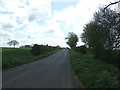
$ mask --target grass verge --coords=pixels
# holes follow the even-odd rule
[[[55,50],[41,55],[35,56],[33,56],[31,52],[31,48],[2,48],[2,69],[6,69],[20,65],[24,64],[38,60],[39,60],[48,56],[58,51],[58,49]]]
[[[88,54],[84,55],[76,52],[72,50],[69,50],[70,60],[70,61],[72,65],[73,70],[77,76],[80,81],[84,84],[86,88],[120,88],[120,79],[119,81],[120,76],[120,72],[119,68],[116,67],[110,64],[105,63],[100,61],[101,60],[95,60],[92,55]]]

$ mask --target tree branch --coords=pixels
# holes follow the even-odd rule
[[[112,3],[111,3],[104,8],[104,10],[110,6],[114,4],[116,4],[120,2],[120,0]]]

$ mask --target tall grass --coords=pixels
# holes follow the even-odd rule
[[[4,69],[16,66],[23,64],[25,64],[30,62],[35,61],[50,55],[57,51],[57,50],[46,53],[41,55],[35,56],[33,56],[31,52],[31,48],[2,48],[2,68]]]
[[[88,54],[84,55],[71,50],[69,52],[71,64],[72,64],[73,69],[80,80],[87,88],[120,88],[120,82],[119,80],[120,76],[120,72],[119,68],[116,67],[110,64],[105,63],[100,61],[101,60],[94,60],[93,56],[90,54]]]

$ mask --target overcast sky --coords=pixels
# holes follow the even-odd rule
[[[82,45],[83,44],[80,39],[80,36],[83,31],[83,26],[90,21],[93,17],[94,12],[98,10],[98,8],[104,6],[102,5],[107,5],[111,2],[116,1],[114,0],[72,0],[74,1],[68,0],[43,0],[0,0],[0,43],[1,41],[0,46],[8,46],[6,43],[11,40],[16,40],[21,44],[18,46],[25,45],[31,45],[36,43],[39,44],[46,44],[55,46],[58,45],[62,47],[66,47],[67,46],[65,38],[67,36],[68,32],[73,32],[78,35],[79,39],[78,45]]]

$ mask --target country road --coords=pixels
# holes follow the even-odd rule
[[[5,70],[2,71],[2,75],[3,75],[2,79],[2,84],[3,88],[76,88],[74,77],[73,77],[69,60],[69,58],[67,50],[61,50],[48,57],[41,60],[36,61],[28,64],[26,64]]]

